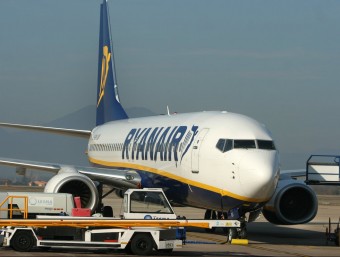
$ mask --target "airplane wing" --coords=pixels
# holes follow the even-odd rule
[[[17,173],[24,172],[23,168],[24,169],[28,169],[41,170],[56,173],[61,169],[61,166],[57,164],[46,163],[38,162],[23,160],[14,159],[10,158],[6,158],[0,157],[0,165],[2,165],[13,166],[17,168]]]
[[[71,136],[73,136],[85,138],[89,138],[91,134],[91,131],[87,130],[66,129],[64,128],[46,127],[42,126],[26,125],[21,124],[5,123],[0,123],[0,127],[4,127],[20,129],[27,130],[37,131],[41,131],[50,133],[66,135]]]
[[[136,171],[130,170],[110,169],[90,167],[86,167],[70,165],[62,164],[48,163],[25,160],[22,160],[7,158],[0,157],[0,165],[12,166],[17,168],[17,173],[20,174],[24,173],[26,169],[46,171],[56,174],[64,168],[85,175],[91,179],[120,189],[129,188],[134,188],[138,187],[141,181],[140,177]]]

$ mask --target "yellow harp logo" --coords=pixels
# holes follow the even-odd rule
[[[108,76],[110,57],[111,59],[111,53],[109,53],[108,48],[108,46],[104,46],[103,49],[103,53],[101,69],[100,88],[99,92],[99,96],[97,106],[98,107],[105,93],[105,89],[107,77]]]

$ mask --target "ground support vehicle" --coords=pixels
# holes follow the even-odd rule
[[[239,227],[240,223],[237,221],[225,221],[211,220],[207,221],[203,220],[119,220],[104,218],[88,219],[75,219],[71,217],[64,217],[67,219],[37,219],[33,224],[32,220],[28,223],[29,220],[14,220],[6,224],[0,220],[0,225],[10,225],[3,229],[3,246],[9,246],[18,251],[29,251],[34,247],[79,247],[109,249],[124,249],[134,254],[141,255],[146,255],[151,253],[154,249],[158,251],[172,251],[173,249],[182,247],[182,240],[176,239],[176,228],[191,227],[200,227],[204,228],[221,227]]]
[[[53,216],[37,216],[37,219],[0,219],[0,226],[3,226],[3,246],[9,246],[18,251],[29,251],[35,247],[69,247],[73,248],[78,247],[101,249],[125,249],[127,252],[139,255],[148,255],[154,250],[161,252],[170,252],[175,248],[181,248],[183,241],[176,238],[176,233],[178,228],[196,227],[207,228],[219,227],[240,228],[240,222],[236,220],[202,220],[176,219],[176,216],[164,193],[161,189],[133,189],[127,191],[124,196],[124,213],[121,218],[91,217]]]
[[[24,252],[29,251],[35,247],[67,247],[74,248],[78,247],[109,250],[110,249],[124,249],[128,252],[139,255],[148,255],[155,249],[158,251],[171,251],[182,246],[182,241],[175,238],[176,229],[148,228],[138,228],[134,229],[114,228],[97,228],[93,229],[66,227],[61,227],[56,227],[39,228],[27,227],[22,227],[6,228],[4,231],[4,237],[3,246],[11,246],[14,250]]]
[[[317,185],[340,186],[340,155],[311,155],[306,163],[306,184],[311,185]]]
[[[340,155],[311,155],[308,159],[306,163],[306,184],[316,186],[340,186]],[[340,217],[337,224],[336,229],[332,232],[331,224],[331,220],[329,218],[329,223],[326,229],[326,242],[334,242],[338,246],[340,246]]]
[[[329,223],[327,228],[326,229],[326,243],[328,246],[328,242],[333,242],[336,244],[334,245],[340,246],[340,218],[337,224],[335,230],[334,228],[334,232],[332,232],[331,224],[332,224],[330,217],[329,219]]]

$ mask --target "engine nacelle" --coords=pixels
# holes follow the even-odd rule
[[[71,167],[64,167],[60,169],[57,175],[53,176],[48,182],[45,187],[44,192],[53,193],[69,193],[75,196],[79,196],[81,199],[81,204],[82,208],[90,208],[93,213],[96,209],[99,201],[98,191],[95,184],[91,179],[86,176],[79,173],[75,168]]]
[[[284,225],[290,225],[301,224],[306,223],[310,221],[316,216],[318,208],[318,201],[315,192],[307,185],[301,181],[297,180],[289,179],[285,179],[279,181],[277,188],[273,196],[269,202],[265,205],[262,212],[265,218],[270,222],[275,224]]]

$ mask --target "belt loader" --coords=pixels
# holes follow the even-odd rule
[[[124,213],[122,217],[118,218],[57,216],[37,216],[37,219],[32,220],[18,219],[0,219],[0,226],[4,226],[2,234],[3,236],[3,246],[11,246],[14,250],[26,252],[35,247],[62,247],[79,248],[79,247],[99,249],[125,249],[128,253],[132,253],[138,255],[150,255],[154,250],[158,252],[170,252],[175,248],[182,248],[182,241],[176,238],[177,228],[196,227],[206,228],[221,227],[226,227],[233,228],[240,227],[240,222],[236,220],[203,220],[177,219],[177,217],[164,193],[161,189],[147,189],[128,189],[124,195]]]

